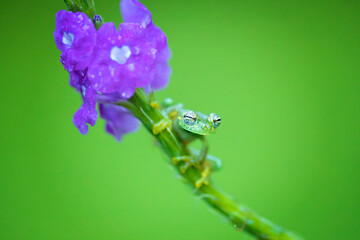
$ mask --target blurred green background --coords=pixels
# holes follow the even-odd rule
[[[223,159],[224,169],[213,176],[218,186],[265,217],[309,239],[359,239],[360,191],[360,3],[356,1],[158,1],[143,0],[144,4],[151,10],[155,22],[167,35],[173,54],[171,62],[173,73],[169,87],[157,94],[158,100],[170,96],[190,108],[208,113],[215,112],[222,116],[223,123],[216,135],[209,138],[211,146],[210,153]],[[81,103],[80,97],[68,84],[68,75],[59,62],[60,51],[56,49],[52,34],[55,26],[55,12],[66,8],[62,1],[14,1],[1,1],[0,16],[1,79],[0,170],[0,239],[87,239],[253,239],[244,233],[235,231],[222,217],[212,211],[177,179],[148,133],[143,128],[137,133],[126,136],[120,144],[104,131],[104,121],[100,119],[87,136],[82,136],[72,124],[72,116]],[[121,21],[117,0],[96,1],[97,13],[118,25]]]

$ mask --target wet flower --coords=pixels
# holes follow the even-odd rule
[[[121,2],[121,10],[125,22],[120,25],[118,31],[113,23],[104,23],[97,33],[97,42],[94,51],[94,57],[89,67],[88,76],[92,86],[96,90],[102,93],[113,93],[117,92],[122,98],[130,98],[137,87],[145,87],[150,86],[151,89],[160,89],[167,85],[171,71],[168,62],[171,55],[167,42],[166,36],[158,27],[153,24],[150,12],[138,1],[125,0]]]
[[[82,134],[87,134],[89,125],[94,126],[97,119],[96,103],[99,102],[100,116],[106,120],[106,130],[118,140],[121,140],[123,134],[135,131],[138,127],[138,120],[126,109],[113,104],[121,100],[129,99],[134,93],[136,88],[143,88],[147,90],[155,90],[165,87],[168,83],[171,72],[168,62],[171,56],[167,41],[166,36],[158,27],[153,24],[151,13],[138,0],[122,0],[121,9],[125,22],[120,24],[118,30],[113,23],[104,23],[97,32],[95,27],[86,14],[79,12],[75,13],[62,10],[56,14],[56,28],[54,34],[56,45],[61,51],[61,61],[65,68],[70,74],[70,85],[76,89],[81,94],[83,103],[74,115],[73,122]],[[94,16],[95,22],[101,22],[98,16]]]
[[[80,92],[82,97],[83,103],[74,115],[73,120],[74,125],[78,128],[81,133],[85,135],[88,131],[88,124],[94,126],[96,122],[98,114],[96,110],[96,92],[89,86],[89,82],[86,74],[86,70],[82,71],[76,71],[70,72],[70,85],[74,87],[78,91]]]
[[[92,59],[92,51],[96,43],[96,31],[94,26],[92,22],[85,13],[79,12],[75,13],[62,10],[56,14],[56,27],[54,32],[54,36],[57,47],[61,50],[61,61],[65,69],[69,71],[85,69],[89,64]]]
[[[156,54],[155,64],[154,68],[155,72],[154,78],[149,87],[154,90],[160,89],[166,87],[169,81],[169,78],[171,74],[171,69],[168,62],[171,57],[171,52],[168,46],[167,41],[166,35],[162,32],[160,28],[155,25],[152,21],[152,16],[149,10],[142,4],[137,0],[123,0],[120,4],[121,13],[125,23],[137,23],[141,25],[145,29],[144,33],[149,42],[150,40],[157,51]]]
[[[121,23],[118,31],[113,23],[104,23],[98,31],[97,42],[94,52],[94,59],[89,67],[88,76],[92,87],[96,90],[104,94],[117,93],[124,99],[130,98],[133,94],[136,87],[145,87],[153,81],[155,73],[154,69],[157,49],[147,39],[143,34],[144,30],[139,24]]]
[[[111,134],[119,141],[121,141],[123,135],[137,130],[139,126],[139,122],[137,118],[136,118],[126,109],[117,105],[109,104],[99,104],[99,108],[101,117],[106,120],[106,131]]]

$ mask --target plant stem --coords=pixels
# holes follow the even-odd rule
[[[197,168],[192,167],[183,174],[180,170],[181,164],[173,165],[187,182],[205,202],[225,216],[232,224],[236,229],[240,229],[245,231],[259,239],[286,240],[300,240],[301,238],[269,221],[256,214],[246,207],[238,204],[228,196],[216,189],[212,183],[201,186],[198,190],[195,186],[195,182],[200,178],[201,174]],[[168,128],[164,131],[156,135],[153,134],[152,129],[153,124],[165,119],[161,112],[156,108],[151,106],[149,96],[141,89],[137,89],[133,97],[129,99],[133,107],[128,109],[133,112],[135,116],[137,116],[146,128],[158,141],[162,149],[168,156],[170,160],[174,157],[184,156],[189,155],[190,150],[176,138],[172,129]],[[138,115],[140,111],[142,114]]]
[[[174,166],[186,181],[209,206],[215,209],[227,218],[236,229],[244,230],[255,237],[262,240],[302,240],[297,236],[264,218],[256,214],[246,207],[238,204],[228,196],[216,189],[210,181],[210,185],[203,185],[199,188],[195,188],[195,182],[201,177],[201,173],[197,168],[191,167],[184,173],[180,172],[181,163]],[[120,102],[117,104],[126,108],[133,113],[133,115],[139,119],[150,133],[157,139],[162,149],[170,159],[169,163],[171,164],[171,158],[176,157],[187,156],[191,155],[189,149],[175,137],[175,134],[172,129],[168,128],[156,135],[153,134],[152,128],[154,124],[166,119],[159,109],[151,106],[149,96],[145,93],[143,89],[137,89],[133,97],[129,99],[129,102]],[[95,15],[95,6],[93,0],[64,0],[69,10],[75,12],[80,11],[86,13],[92,20]],[[102,21],[96,22],[97,28],[101,25]]]

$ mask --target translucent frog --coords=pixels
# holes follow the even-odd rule
[[[205,137],[214,134],[221,123],[221,119],[220,116],[214,113],[207,115],[203,113],[184,109],[182,104],[174,105],[172,99],[165,99],[161,105],[162,113],[170,119],[154,125],[153,129],[154,135],[162,131],[168,127],[172,128],[180,142],[187,145],[196,140],[202,141],[202,148],[200,151],[190,147],[190,152],[188,156],[183,156],[173,157],[172,161],[176,166],[179,162],[183,162],[179,170],[184,173],[192,166],[199,169],[201,172],[201,178],[195,182],[195,187],[200,188],[203,184],[208,185],[209,183],[209,178],[211,171],[218,170],[221,168],[222,164],[220,159],[214,156],[208,154],[208,145]]]

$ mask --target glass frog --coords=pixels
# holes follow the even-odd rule
[[[206,186],[209,182],[209,176],[211,171],[220,169],[222,164],[220,159],[214,156],[208,154],[208,145],[205,137],[214,134],[221,123],[221,119],[220,116],[214,113],[207,115],[203,113],[184,109],[182,104],[174,105],[172,99],[165,99],[161,105],[162,109],[162,113],[170,119],[170,121],[168,120],[154,125],[153,129],[154,135],[162,131],[168,127],[172,128],[180,142],[187,145],[197,139],[201,141],[203,146],[201,151],[191,148],[190,151],[189,156],[185,156],[173,157],[173,162],[176,166],[179,162],[185,162],[180,166],[180,171],[184,173],[192,166],[198,168],[201,172],[201,178],[194,184],[198,188],[205,184]]]

